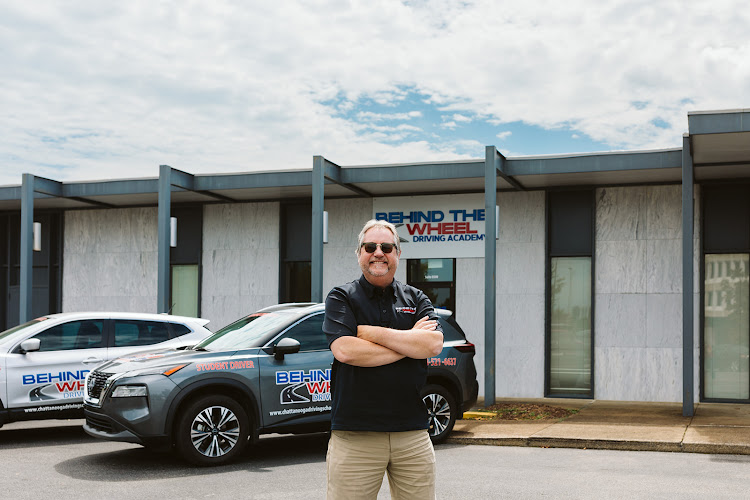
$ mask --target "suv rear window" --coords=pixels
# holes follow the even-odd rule
[[[182,336],[192,332],[190,328],[183,324],[174,323],[170,323],[171,331],[170,338],[174,338]]]
[[[466,340],[464,334],[458,329],[444,318],[439,316],[439,321],[441,326],[443,330],[444,338],[444,342],[453,341],[462,341]]]

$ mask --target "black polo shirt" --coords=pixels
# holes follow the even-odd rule
[[[425,359],[404,358],[391,364],[375,367],[359,367],[339,362],[334,359],[331,384],[332,402],[332,430],[383,431],[394,432],[424,429],[428,428],[428,415],[419,393],[426,381],[427,365]],[[437,320],[437,316],[429,299],[422,291],[394,280],[387,288],[381,289],[371,285],[363,275],[360,279],[335,288],[328,294],[325,305],[326,311],[323,329],[328,338],[329,344],[341,336],[357,336],[357,325],[379,326],[402,330],[411,330],[417,320],[425,316]]]

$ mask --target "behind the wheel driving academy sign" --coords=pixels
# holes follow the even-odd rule
[[[373,198],[374,219],[390,221],[397,227],[401,242],[402,252],[401,258],[459,258],[484,256],[485,224],[484,196],[475,194],[449,195]]]

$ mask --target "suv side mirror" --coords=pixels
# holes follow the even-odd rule
[[[25,354],[28,352],[39,351],[40,347],[40,339],[36,338],[31,338],[23,341],[20,345],[20,353]]]
[[[300,348],[300,343],[296,339],[290,338],[282,338],[277,344],[273,346],[273,353],[276,360],[283,360],[285,354],[291,354],[299,352]]]

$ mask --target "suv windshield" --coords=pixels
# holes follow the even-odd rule
[[[266,313],[255,313],[234,322],[226,326],[194,347],[195,351],[203,349],[213,351],[217,351],[258,347],[262,347],[268,339],[269,334],[276,332],[282,327],[288,324],[292,319],[298,315],[298,311],[278,311]]]

